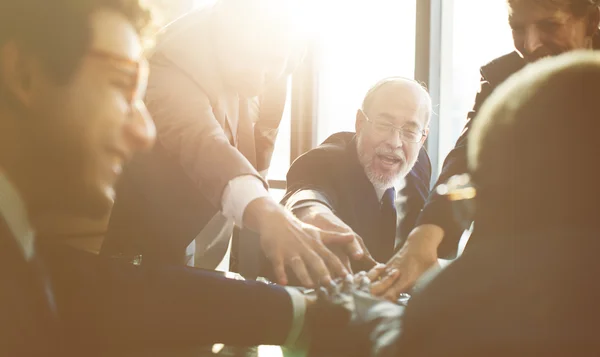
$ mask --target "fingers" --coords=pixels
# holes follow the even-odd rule
[[[363,239],[361,237],[360,239],[360,243],[364,252],[364,256],[361,260],[370,268],[371,268],[377,265],[378,263],[371,255],[365,244]]]
[[[304,262],[300,256],[293,256],[289,261],[289,265],[294,272],[296,276],[300,281],[302,285],[306,287],[312,288],[314,287],[314,283],[309,274]]]
[[[325,262],[328,272],[331,272],[334,276],[339,277],[344,277],[349,274],[349,270],[336,255],[320,242],[316,241],[313,245],[316,253],[322,258],[322,262]],[[328,278],[331,279],[330,275]]]
[[[311,276],[313,281],[318,285],[328,284],[332,281],[331,274],[331,268],[328,268],[331,262],[327,262],[327,258],[323,257],[324,254],[316,249],[313,251],[307,247],[303,253],[302,256],[305,265]],[[341,269],[345,270],[341,262],[338,258],[334,256]],[[332,255],[334,253],[328,252]]]
[[[359,241],[360,237],[356,236],[355,237],[352,242],[351,242],[345,247],[347,252],[353,260],[358,260],[364,257],[365,253]]]
[[[385,264],[377,264],[367,273],[367,277],[372,281],[375,281],[381,276],[385,273],[386,269],[387,268]]]
[[[414,285],[414,281],[407,275],[403,275],[389,288],[387,290],[382,296],[387,300],[395,302],[399,298],[400,294],[407,291]]]
[[[285,265],[283,257],[281,253],[274,253],[270,254],[267,254],[267,256],[271,262],[273,266],[274,273],[277,281],[280,285],[287,285],[288,281],[285,269]]]
[[[371,286],[371,294],[378,296],[385,296],[388,292],[394,285],[400,274],[397,269],[391,269],[384,274],[386,275],[381,276],[381,279],[372,283]]]
[[[354,276],[354,283],[358,288],[360,290],[364,292],[370,292],[370,284],[371,282],[367,275],[367,272],[363,271],[361,271]]]

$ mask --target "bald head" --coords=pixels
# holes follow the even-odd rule
[[[422,115],[423,120],[422,124],[425,129],[429,124],[431,113],[431,99],[428,92],[423,85],[412,79],[401,77],[389,77],[381,80],[371,87],[366,94],[363,100],[361,108],[368,115],[370,108],[379,106],[386,102],[396,102],[399,106],[408,107],[412,107]]]

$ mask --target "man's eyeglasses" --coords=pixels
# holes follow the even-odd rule
[[[130,77],[130,81],[126,85],[128,90],[127,99],[132,106],[138,101],[143,100],[148,78],[149,70],[148,62],[144,59],[139,61],[135,61],[129,58],[111,53],[107,51],[92,49],[87,54],[91,56],[111,63],[117,70]]]
[[[362,113],[368,123],[371,124],[376,133],[380,135],[399,134],[400,138],[403,142],[416,143],[420,142],[426,134],[426,130],[415,130],[409,129],[399,128],[389,123],[380,122],[372,120],[361,110]]]

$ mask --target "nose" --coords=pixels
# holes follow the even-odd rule
[[[393,130],[388,136],[386,142],[389,145],[395,149],[401,148],[403,146],[402,137],[401,133],[397,130]]]
[[[154,144],[156,137],[156,129],[153,121],[144,103],[139,99],[134,106],[131,119],[124,125],[124,133],[126,144],[131,153],[149,150]]]
[[[528,54],[532,54],[536,52],[543,44],[542,38],[542,34],[536,26],[529,26],[525,33],[524,45],[525,49]]]

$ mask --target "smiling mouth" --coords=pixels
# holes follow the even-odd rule
[[[392,155],[382,155],[378,154],[377,156],[381,162],[385,164],[390,166],[394,165],[399,164],[402,162],[402,159],[396,156]]]

